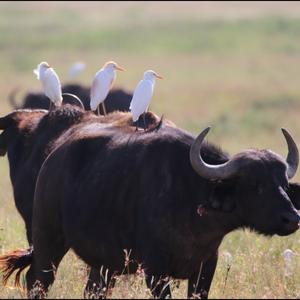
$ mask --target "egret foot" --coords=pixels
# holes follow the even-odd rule
[[[107,115],[106,108],[104,102],[101,103],[104,115]]]
[[[133,121],[133,125],[135,125],[135,131],[136,133],[139,129],[138,128],[138,120],[134,122]]]

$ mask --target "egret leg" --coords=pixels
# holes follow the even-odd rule
[[[145,111],[143,114],[144,130],[148,129],[147,128],[146,120],[145,115]]]
[[[97,111],[97,115],[100,116],[100,109],[98,104]]]
[[[52,101],[49,101],[49,110],[50,112],[53,108],[53,104]]]
[[[104,102],[100,103],[102,104],[102,108],[103,108],[104,115],[107,115],[106,108]]]
[[[133,125],[135,125],[135,130],[137,133],[138,129],[139,119],[138,120],[133,122]]]

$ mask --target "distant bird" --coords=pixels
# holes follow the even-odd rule
[[[95,111],[97,108],[97,112],[99,116],[100,115],[99,108],[100,102],[102,105],[103,111],[106,116],[106,109],[104,104],[104,100],[105,100],[116,78],[116,70],[125,71],[125,69],[121,67],[116,63],[113,61],[109,61],[104,64],[103,68],[99,70],[96,74],[91,87],[91,99],[90,104],[91,110]]]
[[[144,78],[140,81],[135,90],[130,105],[129,109],[131,109],[133,122],[137,122],[141,114],[143,114],[144,125],[144,129],[146,129],[145,113],[147,112],[153,95],[155,82],[155,78],[163,79],[163,77],[159,75],[155,72],[153,70],[149,70],[144,73]],[[137,129],[137,124],[136,126],[136,131]]]
[[[37,79],[41,81],[44,92],[47,97],[51,100],[49,110],[53,108],[53,104],[55,106],[59,106],[62,104],[63,96],[62,98],[62,93],[61,84],[58,76],[54,70],[55,69],[51,68],[47,62],[41,62],[33,72],[37,75]]]
[[[76,62],[73,64],[72,65],[69,70],[69,76],[72,77],[72,78],[77,76],[85,70],[86,66],[86,64],[82,62]]]

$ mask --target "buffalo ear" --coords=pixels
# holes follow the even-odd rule
[[[291,201],[297,210],[300,210],[300,184],[298,183],[289,183],[289,187],[287,193]]]
[[[0,156],[5,156],[7,152],[7,147],[8,145],[7,140],[7,136],[5,132],[4,131],[1,135],[0,133]]]
[[[214,186],[209,199],[209,205],[212,209],[225,212],[230,212],[234,210],[235,206],[235,199],[234,195],[235,191],[234,185],[229,184],[223,182],[219,183],[218,183]]]
[[[9,114],[4,117],[1,117],[0,120],[0,130],[4,130],[13,125],[16,123],[17,112],[13,112]]]
[[[4,130],[3,131],[0,135],[0,156],[4,156],[6,154],[8,145],[9,143],[9,134],[7,130],[10,127],[14,125],[19,121],[18,118],[18,112],[16,111],[13,112],[5,116],[0,118],[0,130]]]

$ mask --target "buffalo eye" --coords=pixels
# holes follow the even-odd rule
[[[222,211],[226,212],[230,212],[234,210],[235,206],[235,202],[233,198],[231,197],[226,198],[226,201],[223,202],[222,205]]]
[[[260,196],[264,191],[264,186],[262,184],[258,184],[257,187],[257,191]]]
[[[252,192],[254,192],[258,194],[259,195],[261,195],[264,191],[265,188],[263,184],[261,183],[255,182],[253,182],[249,184],[249,190]]]

